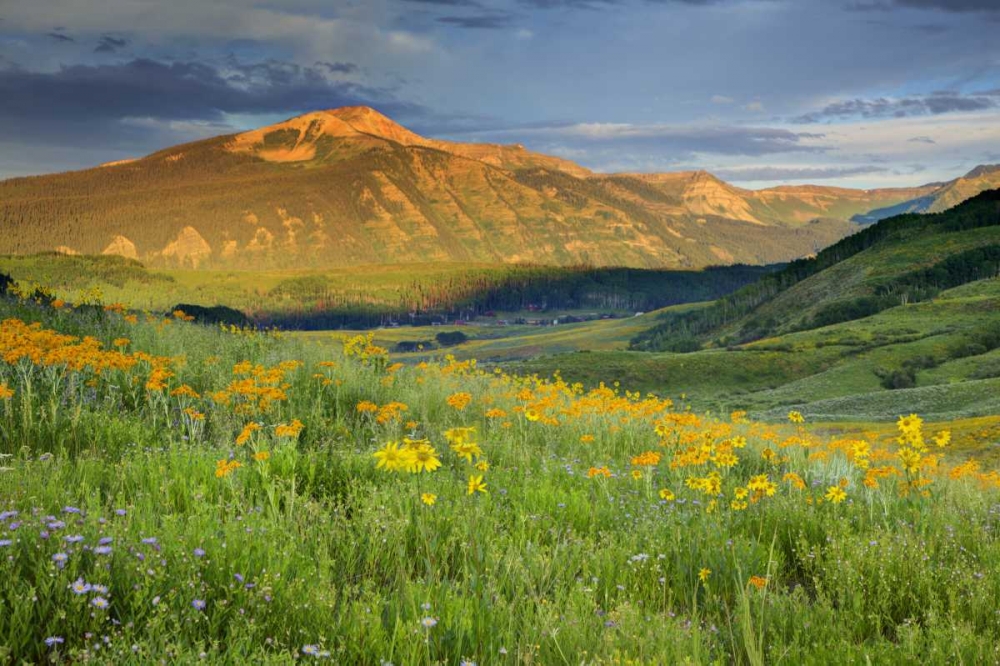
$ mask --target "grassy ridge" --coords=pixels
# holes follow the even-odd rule
[[[675,349],[679,340],[692,342],[689,350],[709,341],[716,345],[738,344],[793,330],[813,328],[828,323],[830,308],[839,307],[845,319],[858,318],[893,305],[932,296],[935,291],[991,275],[965,275],[949,281],[950,267],[942,266],[955,256],[1000,243],[1000,189],[982,193],[951,210],[933,215],[902,215],[882,221],[819,252],[816,257],[794,261],[785,268],[719,300],[712,308],[684,314],[666,313],[661,324],[636,337],[634,348],[654,351]],[[863,301],[878,295],[884,298],[866,311]]]

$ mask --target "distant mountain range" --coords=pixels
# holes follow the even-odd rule
[[[734,263],[772,263],[810,255],[875,220],[903,211],[936,211],[1000,184],[1000,167],[981,167],[954,181],[907,188],[860,190],[807,185],[753,191],[735,187],[703,171],[654,174],[597,174],[564,159],[532,152],[519,145],[467,144],[423,138],[368,107],[350,107],[306,114],[269,127],[169,148],[141,159],[117,162],[82,171],[0,181],[0,255],[46,252],[124,255],[158,266],[237,269],[339,266],[407,262],[475,262],[685,268]]]

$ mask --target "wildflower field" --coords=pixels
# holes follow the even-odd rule
[[[556,379],[521,378],[449,358],[404,367],[365,336],[349,338],[337,349],[277,335],[196,326],[179,312],[167,318],[105,307],[0,299],[0,663],[285,663],[320,660],[341,664],[997,663],[1000,659],[999,473],[951,450],[947,425],[927,425],[916,414],[901,414],[896,429],[831,440],[813,436],[795,411],[779,424],[755,423],[744,413],[696,414],[678,400],[631,393],[613,383],[589,389]]]

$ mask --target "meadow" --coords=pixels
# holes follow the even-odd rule
[[[949,424],[931,424],[904,410],[895,424],[844,434],[819,435],[797,411],[771,423],[752,422],[744,412],[699,414],[682,398],[630,392],[612,381],[589,389],[562,380],[519,377],[451,357],[403,366],[368,336],[347,337],[336,347],[290,336],[198,326],[180,312],[169,318],[105,306],[0,298],[0,663],[291,663],[305,659],[347,664],[996,663],[1000,658],[998,475],[966,446],[953,451]]]

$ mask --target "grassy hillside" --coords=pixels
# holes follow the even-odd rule
[[[796,423],[756,424],[742,414],[700,415],[684,404],[604,387],[592,391],[477,369],[468,361],[401,366],[363,337],[334,349],[272,335],[230,332],[100,307],[59,307],[0,297],[0,662],[290,664],[313,660],[341,664],[778,663],[991,662],[1000,636],[995,600],[1000,590],[1000,555],[995,512],[1000,476],[949,443],[949,424],[929,424],[909,415],[895,427],[829,438]]]
[[[526,151],[523,147],[452,143],[421,138],[371,110],[354,108],[311,113],[270,127],[166,149],[145,158],[83,171],[0,182],[0,254],[29,254],[57,250],[65,253],[116,254],[164,267],[247,269],[331,268],[384,263],[454,262],[689,268],[731,263],[768,264],[808,255],[858,229],[850,217],[933,193],[938,186],[880,190],[809,187],[751,191],[733,187],[704,172],[597,175],[567,161]]]
[[[714,307],[686,315],[665,315],[661,324],[635,340],[635,348],[654,350],[676,345],[678,338],[721,345],[745,342],[778,333],[858,318],[898,304],[930,297],[939,289],[997,275],[995,253],[1000,242],[1000,189],[983,193],[949,211],[930,215],[905,215],[884,220],[820,252],[816,257],[792,262],[788,267],[720,300]]]
[[[675,395],[684,390],[699,407],[726,410],[744,408],[766,419],[796,408],[813,420],[892,420],[907,405],[914,405],[935,418],[960,418],[992,415],[1000,410],[995,391],[1000,373],[1000,272],[1000,254],[994,251],[1000,241],[1000,194],[986,193],[946,214],[891,219],[807,262],[801,262],[711,306],[659,314],[660,323],[637,336],[639,340],[664,340],[668,345],[673,334],[696,345],[703,340],[720,341],[728,345],[686,353],[585,352],[544,357],[526,362],[521,368],[546,374],[558,369],[567,378],[592,384],[609,375],[638,388]],[[741,311],[738,306],[764,294],[772,295]],[[856,305],[874,302],[875,315]],[[842,320],[821,326],[824,316]]]

